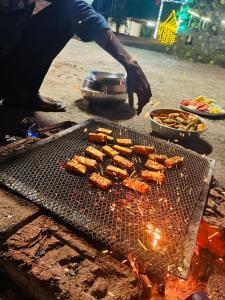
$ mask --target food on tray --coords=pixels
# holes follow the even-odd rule
[[[115,138],[109,135],[107,135],[105,134],[106,139],[108,142],[112,142],[114,139]]]
[[[223,109],[218,105],[216,103],[214,99],[208,99],[203,96],[198,96],[198,97],[192,100],[185,100],[181,101],[181,103],[184,107],[185,106],[190,109],[205,112],[207,112],[215,115],[225,113],[225,110]]]
[[[75,160],[70,160],[65,164],[65,168],[70,171],[72,171],[78,174],[84,175],[85,174],[87,169],[86,166],[85,166],[81,164]]]
[[[150,186],[147,184],[137,179],[133,178],[128,178],[124,179],[122,183],[123,185],[124,186],[131,189],[141,193],[145,193],[149,191],[150,190]]]
[[[98,127],[97,132],[106,134],[107,135],[111,135],[112,134],[112,130],[104,128],[99,128]]]
[[[101,133],[89,133],[89,140],[90,142],[101,143],[105,143],[107,140],[107,138],[105,134]]]
[[[103,160],[105,156],[106,155],[97,149],[91,146],[90,146],[86,148],[85,151],[86,154],[92,157],[98,161],[101,161],[99,162],[103,161]]]
[[[130,139],[125,139],[117,138],[116,141],[118,145],[123,146],[131,146],[132,144],[132,140]]]
[[[154,153],[154,147],[148,146],[138,145],[134,145],[133,149],[134,151],[134,153],[142,155],[147,155],[153,153]]]
[[[113,162],[118,166],[127,170],[133,169],[132,168],[134,165],[135,164],[131,161],[122,157],[122,156],[117,155],[113,158]]]
[[[149,154],[148,157],[149,159],[160,163],[164,163],[165,160],[169,158],[165,155],[161,154]]]
[[[158,171],[162,172],[164,169],[164,165],[161,164],[153,160],[150,159],[149,158],[145,164],[145,167],[152,171]]]
[[[118,152],[111,147],[107,145],[106,145],[102,147],[102,151],[108,156],[112,158],[120,153]]]
[[[184,131],[199,131],[201,127],[198,127],[198,125],[202,124],[201,129],[206,129],[206,124],[202,123],[200,118],[191,114],[183,112],[176,112],[172,113],[166,113],[152,114],[152,117],[154,121],[165,126],[176,129]]]
[[[126,155],[131,155],[132,153],[132,149],[124,147],[118,145],[114,145],[113,148],[120,153]]]
[[[75,156],[74,159],[75,160],[79,163],[85,166],[86,166],[87,169],[92,170],[96,169],[97,165],[97,161],[96,160],[87,158],[83,156]]]
[[[178,166],[182,164],[184,159],[184,158],[180,156],[177,156],[170,158],[166,160],[165,159],[164,165],[165,163],[166,168],[173,168],[174,166]]]
[[[111,165],[108,165],[106,169],[106,173],[115,177],[122,179],[124,179],[128,177],[128,175],[127,171]]]
[[[141,178],[148,181],[154,181],[162,183],[165,181],[165,175],[163,173],[159,172],[150,171],[146,170],[142,170],[144,171],[141,171]]]
[[[110,188],[112,184],[112,181],[104,177],[97,173],[92,173],[89,179],[91,183],[100,188],[106,190]]]

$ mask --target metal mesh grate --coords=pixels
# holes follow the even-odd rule
[[[184,266],[185,247],[192,250],[195,236],[188,246],[187,242],[188,228],[204,187],[210,168],[210,161],[199,155],[175,145],[161,140],[110,124],[93,120],[89,121],[84,124],[76,127],[72,131],[54,140],[20,155],[6,160],[0,165],[0,182],[34,202],[48,209],[70,224],[123,254],[133,253],[139,260],[144,262],[152,272],[158,273],[166,269],[177,273],[179,271],[182,276],[186,275],[190,261]],[[162,153],[170,156],[179,155],[184,156],[185,160],[182,167],[166,171],[166,182],[161,186],[155,183],[151,184],[152,189],[148,194],[142,195],[128,190],[122,187],[119,181],[115,181],[111,191],[102,191],[89,185],[88,176],[84,177],[69,173],[62,167],[63,163],[76,154],[83,154],[84,148],[88,145],[87,134],[96,130],[99,126],[112,129],[114,137],[129,137],[137,144],[154,145],[157,153]],[[137,172],[141,169],[140,158],[133,156],[132,160],[135,162]],[[107,159],[101,166],[102,171],[111,159]],[[198,221],[194,225],[198,231]],[[203,210],[204,202],[201,211]]]

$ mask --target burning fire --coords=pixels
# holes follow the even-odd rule
[[[152,224],[148,223],[147,222],[147,227],[146,232],[147,232],[149,236],[152,241],[151,243],[153,250],[157,250],[156,249],[158,245],[158,243],[161,238],[161,232],[158,228],[154,228]]]

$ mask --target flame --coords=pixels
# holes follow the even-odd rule
[[[160,239],[161,238],[159,229],[156,228],[153,233],[154,237],[153,244],[153,248],[156,249],[158,242]]]
[[[155,250],[158,244],[158,242],[161,238],[161,232],[158,228],[154,228],[152,224],[148,223],[147,224],[146,228],[147,226],[146,232],[150,235],[152,242],[152,246],[154,250]]]

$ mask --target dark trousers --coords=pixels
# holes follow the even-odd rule
[[[73,13],[72,1],[58,0],[32,17],[32,14],[34,7],[29,7],[28,15],[28,19],[23,22],[24,29],[19,39],[9,53],[0,58],[0,96],[6,95],[11,91],[18,88],[28,90],[32,92],[38,91],[49,68],[52,62],[57,55],[64,47],[69,40],[73,35],[75,31],[73,19],[76,12]]]

